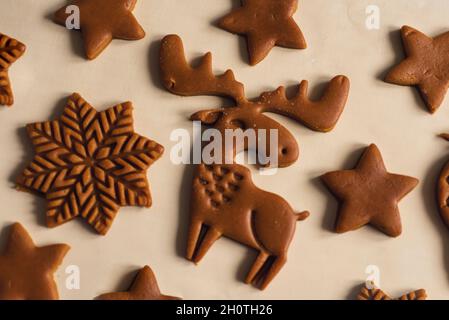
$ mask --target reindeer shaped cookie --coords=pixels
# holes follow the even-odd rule
[[[212,165],[201,164],[196,166],[193,179],[193,184],[190,208],[191,216],[187,247],[187,259],[197,263],[202,259],[215,241],[224,236],[257,250],[259,253],[245,280],[247,284],[260,282],[260,288],[265,289],[287,261],[287,252],[294,235],[297,221],[305,220],[309,215],[308,211],[296,213],[284,199],[277,195],[259,189],[252,182],[250,170],[243,166],[236,164]]]
[[[174,94],[186,96],[203,95],[210,95],[226,97],[235,101],[236,106],[202,111],[192,115],[191,120],[198,120],[219,130],[223,136],[226,129],[253,129],[258,137],[260,128],[266,131],[276,129],[278,133],[278,167],[285,167],[295,163],[299,156],[299,148],[295,138],[286,128],[272,118],[268,117],[265,113],[275,113],[288,117],[301,123],[314,131],[327,132],[333,129],[338,121],[344,109],[348,97],[350,85],[349,79],[344,76],[337,76],[331,80],[321,99],[317,101],[311,101],[308,97],[308,81],[302,81],[298,89],[298,94],[292,99],[287,99],[285,87],[280,87],[272,92],[266,92],[252,102],[245,97],[243,84],[235,80],[234,73],[230,70],[226,71],[223,75],[215,76],[212,71],[212,57],[210,52],[206,54],[197,68],[192,68],[186,61],[182,41],[177,35],[170,35],[163,38],[160,53],[160,59],[161,75],[165,88]],[[266,145],[270,145],[269,138]],[[235,146],[239,148],[243,146]]]
[[[294,235],[297,221],[305,220],[309,215],[308,211],[296,213],[284,199],[276,195],[257,188],[252,182],[250,170],[239,164],[223,161],[219,164],[203,164],[196,165],[194,172],[190,210],[190,224],[187,245],[187,259],[197,263],[203,258],[215,241],[224,236],[257,250],[259,254],[246,278],[245,283],[260,284],[261,289],[265,289],[286,262],[288,249]],[[227,129],[253,129],[258,137],[260,129],[270,130],[278,129],[278,166],[285,167],[291,165],[298,159],[299,149],[295,139],[289,131],[276,121],[263,114],[267,112],[276,112],[293,118],[318,131],[328,131],[334,127],[344,107],[348,95],[349,83],[347,78],[340,76],[333,79],[320,102],[312,102],[307,99],[307,82],[303,82],[300,87],[300,92],[296,98],[288,100],[282,87],[271,93],[264,93],[255,102],[245,99],[243,85],[235,80],[232,71],[227,71],[224,75],[216,77],[212,73],[210,53],[204,56],[200,66],[194,69],[186,62],[182,42],[178,36],[170,35],[163,39],[160,55],[161,73],[165,87],[173,93],[181,95],[216,95],[232,98],[237,103],[234,107],[203,111],[194,114],[191,118],[213,126],[224,136]],[[239,153],[249,149],[249,144],[244,142],[233,146],[231,151],[225,145],[223,160],[227,159],[225,154],[230,151],[233,159]],[[271,143],[268,139],[266,147],[268,151]]]

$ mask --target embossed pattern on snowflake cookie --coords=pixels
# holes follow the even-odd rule
[[[24,53],[26,49],[26,46],[18,41],[0,33],[0,105],[12,106],[14,102],[14,97],[10,80],[8,71],[11,65],[21,57]]]
[[[164,148],[155,142],[133,132],[132,104],[128,102],[117,105],[99,113],[76,92],[69,99],[62,116],[56,120],[27,125],[28,134],[33,143],[36,153],[32,161],[19,177],[17,181],[19,187],[38,192],[46,197],[48,203],[46,216],[48,227],[54,227],[81,216],[100,234],[106,234],[121,206],[137,206],[150,207],[152,203],[146,171],[162,155]]]
[[[383,300],[403,300],[401,301],[410,300],[427,300],[427,295],[426,290],[422,289],[410,292],[399,297],[400,298],[393,299],[388,295],[380,289],[378,288],[372,283],[368,284],[366,282],[361,289],[357,297],[357,300],[374,300],[378,301]]]

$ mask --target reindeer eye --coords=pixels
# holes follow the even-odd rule
[[[246,126],[245,122],[242,121],[237,119],[235,119],[231,121],[231,125],[237,128],[244,130],[246,130],[247,127]]]

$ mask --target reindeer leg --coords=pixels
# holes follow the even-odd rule
[[[261,290],[264,290],[269,284],[281,269],[285,264],[287,260],[285,256],[277,256],[274,261],[267,271],[265,276],[260,287]]]
[[[246,278],[245,282],[246,284],[250,284],[254,282],[257,275],[264,265],[268,259],[269,258],[269,254],[263,251],[260,251],[259,254],[251,268]]]
[[[205,255],[210,248],[214,243],[214,242],[220,238],[222,234],[213,227],[210,227],[206,232],[204,238],[198,246],[197,251],[194,257],[193,256],[193,261],[194,263],[198,263]]]
[[[187,248],[186,257],[188,260],[192,260],[199,240],[202,227],[202,221],[197,220],[193,220],[190,224],[187,243]]]

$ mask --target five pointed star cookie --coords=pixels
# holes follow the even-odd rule
[[[80,27],[84,41],[85,50],[88,59],[95,59],[109,44],[113,39],[134,40],[138,40],[145,37],[145,32],[132,13],[137,0],[73,0],[70,5],[79,7],[80,17]],[[71,14],[66,11],[69,6],[65,6],[55,13],[55,21],[60,24],[66,27],[66,22]]]
[[[101,295],[96,299],[101,300],[181,300],[177,297],[168,296],[161,294],[160,290],[157,283],[155,276],[153,272],[149,266],[145,266],[144,268],[140,270],[133,282],[129,290],[125,292],[121,292],[109,293]]]
[[[32,140],[36,154],[31,163],[18,178],[18,186],[45,195],[48,203],[46,216],[48,227],[56,227],[76,217],[82,217],[99,233],[103,235],[107,233],[118,211],[120,206],[141,206],[150,207],[152,203],[146,171],[162,155],[164,148],[157,143],[135,133],[133,128],[132,105],[129,101],[99,113],[79,95],[75,93],[69,99],[62,116],[57,120],[27,125],[28,135]]]
[[[26,46],[18,41],[0,33],[0,105],[10,106],[14,103],[14,99],[10,81],[8,71],[10,66],[23,55],[26,49]]]
[[[417,86],[430,112],[434,113],[442,104],[449,86],[449,32],[443,34],[435,38],[428,37],[419,31],[408,26],[403,26],[401,32],[404,48],[407,56],[405,60],[391,70],[385,80],[390,83],[408,86]]]
[[[53,279],[53,274],[61,263],[64,257],[70,248],[68,245],[62,244],[51,245],[43,247],[36,247],[29,235],[22,225],[16,223],[10,227],[10,231],[5,250],[0,256],[0,300],[54,300],[58,299],[58,293],[56,285]]]
[[[389,236],[396,237],[400,235],[402,231],[401,221],[398,207],[398,203],[401,199],[415,188],[418,183],[417,179],[410,177],[388,173],[383,162],[379,149],[373,144],[366,149],[357,166],[354,170],[350,170],[331,172],[326,174],[321,177],[324,183],[340,202],[340,206],[336,226],[336,232],[340,233],[355,230],[367,224],[370,224]]]
[[[255,65],[262,61],[268,54],[274,46],[279,46],[297,49],[304,49],[308,46],[300,29],[292,17],[296,11],[298,6],[298,0],[242,0],[242,6],[234,10],[219,21],[219,27],[236,34],[246,35],[247,41],[250,64]]]

